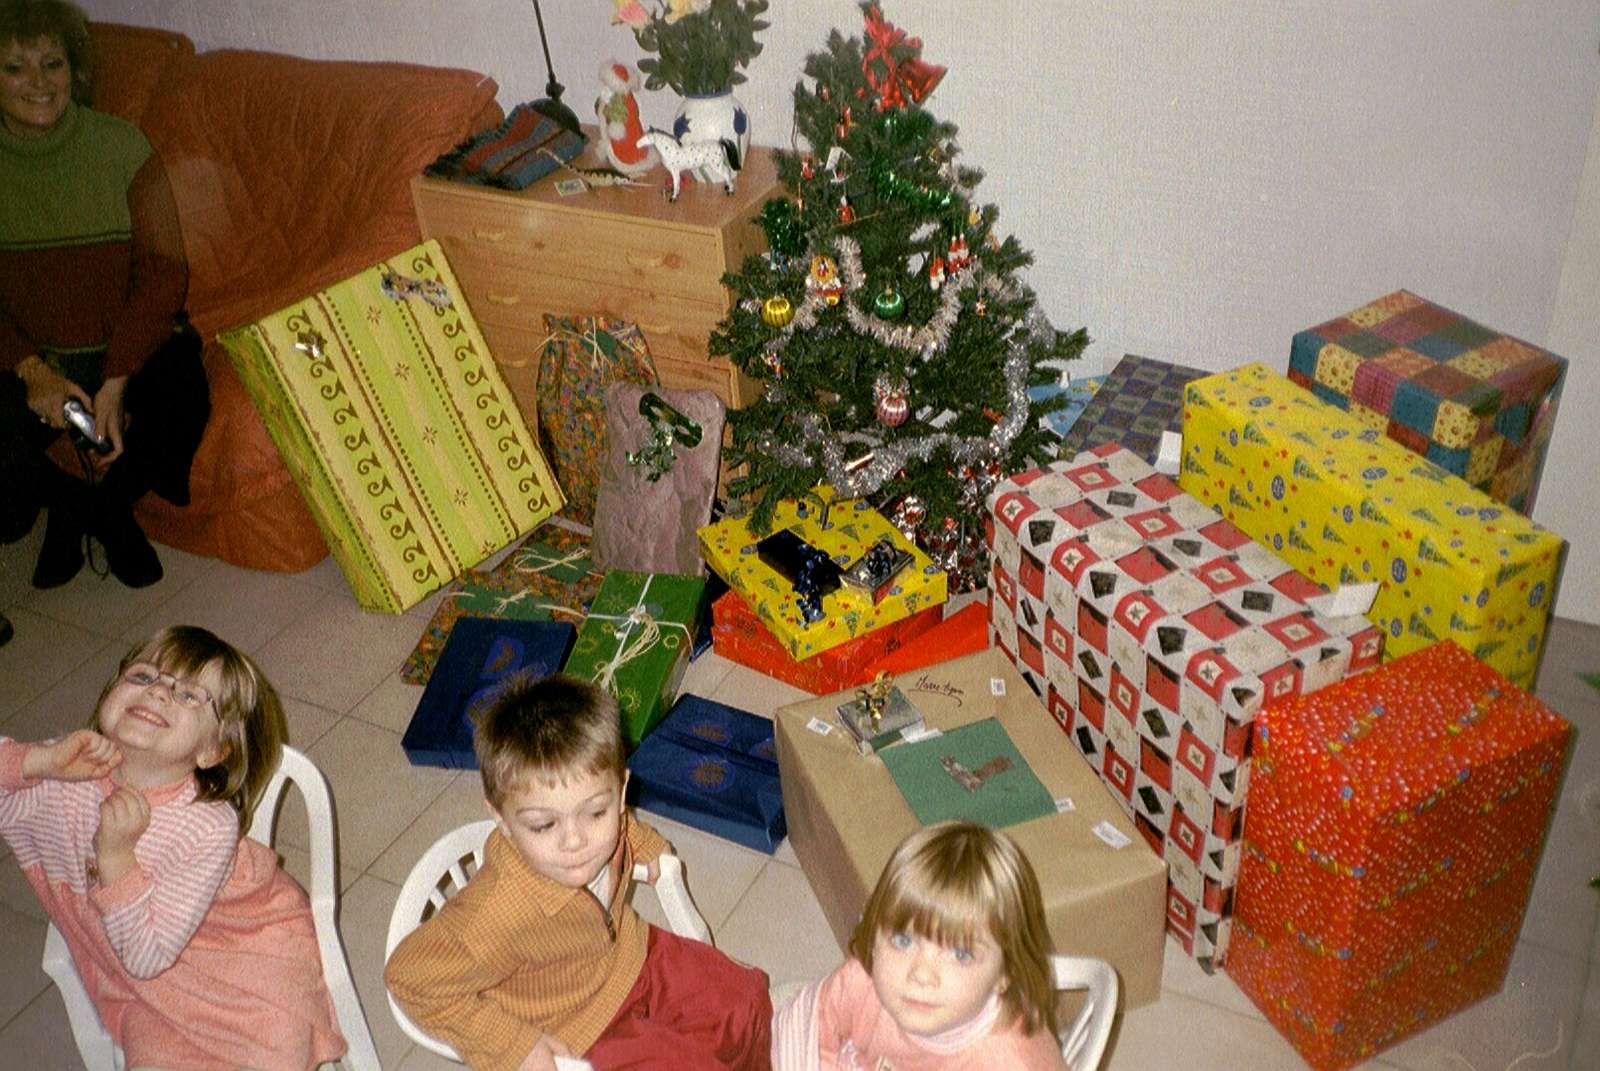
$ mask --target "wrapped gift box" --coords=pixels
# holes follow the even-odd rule
[[[765,853],[774,852],[786,834],[772,721],[696,695],[684,695],[630,758],[629,797],[636,806]]]
[[[629,748],[636,747],[670,709],[687,666],[699,621],[705,586],[705,578],[617,571],[608,572],[580,628],[564,670],[593,681],[617,697]]]
[[[997,651],[988,651],[906,674],[895,682],[932,727],[945,731],[987,718],[997,718],[1031,769],[1058,803],[1058,812],[1006,828],[1027,855],[1039,876],[1051,938],[1056,952],[1108,959],[1118,972],[1125,1006],[1145,1005],[1159,997],[1163,957],[1162,919],[1167,870],[1077,752],[1060,746],[1056,729],[1037,713],[1037,701],[1012,666]],[[775,718],[782,787],[790,840],[837,940],[843,948],[890,853],[919,824],[880,757],[862,757],[837,721],[837,707],[853,697],[848,692],[780,708]]]
[[[872,679],[880,671],[897,675],[985,650],[990,646],[987,603],[979,601],[970,603],[925,632],[901,643],[899,648],[890,652],[867,667],[866,679]]]
[[[1043,416],[1044,426],[1058,437],[1064,437],[1071,429],[1095,395],[1107,377],[1103,376],[1074,377],[1068,384],[1048,384],[1031,387],[1027,391],[1032,402],[1053,402],[1058,398],[1065,398],[1060,407]]]
[[[900,574],[887,595],[876,603],[866,594],[844,585],[822,598],[822,618],[807,623],[792,584],[782,578],[756,551],[761,538],[750,531],[746,518],[729,518],[701,529],[698,533],[703,556],[712,569],[745,598],[766,626],[793,658],[801,661],[947,600],[947,575],[864,500],[834,501],[831,489],[820,485],[815,491],[830,507],[824,511],[815,501],[784,500],[775,509],[772,532],[787,530],[827,555],[843,571],[880,540],[888,539],[897,549],[912,555],[912,562]]]
[[[563,505],[561,492],[492,359],[437,243],[428,241],[252,324],[218,335],[361,606],[398,613],[537,525]]]
[[[1414,452],[1424,456],[1499,501],[1530,517],[1567,367],[1566,359],[1481,325],[1401,289],[1338,318],[1294,335],[1288,378]]]
[[[998,645],[1013,660],[1068,737],[1098,771],[1145,838],[1169,863],[1168,927],[1208,971],[1226,957],[1231,897],[1237,876],[1241,819],[1247,798],[1251,727],[1263,704],[1319,688],[1378,665],[1383,644],[1377,628],[1360,616],[1329,617],[1306,605],[1321,589],[1130,452],[1110,443],[1065,461],[1002,480],[990,495],[991,621]]]
[[[1258,719],[1254,780],[1245,826],[1246,853],[1236,903],[1236,931],[1227,971],[1312,1066],[1323,1071],[1346,1067],[1500,989],[1513,952],[1556,798],[1572,730],[1567,722],[1448,640],[1395,660],[1372,674],[1269,708]]]
[[[1187,393],[1181,487],[1218,507],[1226,517],[1317,582],[1330,587],[1352,582],[1381,582],[1369,616],[1387,632],[1387,654],[1393,658],[1449,637],[1523,688],[1533,687],[1565,548],[1563,540],[1337,408],[1323,402],[1258,363],[1191,383]]]
[[[1156,460],[1162,433],[1180,429],[1184,385],[1207,374],[1202,370],[1129,354],[1124,356],[1103,380],[1076,420],[1062,436],[1060,456],[1066,458],[1107,443],[1119,443],[1149,463]]]
[[[931,607],[825,651],[804,661],[797,661],[774,636],[737,591],[728,591],[712,603],[712,641],[717,654],[815,694],[825,694],[870,681],[875,673],[869,666],[914,638],[936,627],[940,621],[940,607]]]
[[[402,740],[403,748],[412,764],[471,769],[478,769],[472,745],[475,713],[507,682],[520,676],[543,677],[559,669],[574,639],[575,627],[568,623],[462,617],[452,631]]]
[[[554,615],[580,620],[584,609],[592,599],[604,577],[591,568],[588,538],[564,528],[545,524],[491,570],[469,569],[454,583],[439,604],[413,651],[401,667],[400,676],[410,684],[426,684],[455,622],[465,615],[522,620],[549,620]]]

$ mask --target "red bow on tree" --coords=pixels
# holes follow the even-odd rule
[[[945,73],[945,68],[927,63],[920,58],[921,38],[910,37],[885,19],[876,3],[864,13],[865,33],[869,45],[862,62],[863,74],[878,97],[878,109],[904,108],[908,94],[912,102],[919,103],[935,88]],[[911,52],[907,60],[897,61],[894,54],[896,50]]]

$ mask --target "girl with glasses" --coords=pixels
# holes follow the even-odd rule
[[[102,1021],[132,1068],[302,1070],[336,1059],[345,1049],[324,979],[308,898],[266,845],[242,836],[279,761],[286,731],[282,708],[270,685],[247,657],[205,629],[181,626],[163,630],[131,649],[102,693],[89,727],[35,745],[0,739],[0,831],[68,947]]]

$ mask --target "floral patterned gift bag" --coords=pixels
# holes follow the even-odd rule
[[[582,524],[592,524],[600,479],[607,455],[605,388],[615,382],[656,385],[658,377],[646,343],[636,324],[606,317],[561,317],[546,315],[545,322],[548,334],[539,364],[537,399],[540,444],[556,471],[557,478],[568,500],[563,515]]]

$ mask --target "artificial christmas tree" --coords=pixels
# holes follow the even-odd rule
[[[725,277],[739,301],[711,338],[710,348],[765,384],[762,398],[732,414],[731,462],[747,466],[729,491],[752,506],[754,530],[765,531],[780,499],[803,497],[817,483],[831,484],[838,498],[866,497],[949,572],[952,591],[982,585],[986,569],[981,525],[984,497],[999,477],[1054,457],[1053,438],[1039,418],[1068,403],[1064,397],[1030,403],[1027,388],[1052,382],[1087,343],[1086,332],[1056,333],[1019,276],[1032,258],[1014,239],[995,232],[998,210],[972,198],[982,172],[957,164],[956,128],[920,107],[945,72],[921,59],[921,43],[885,21],[876,4],[864,2],[865,40],[830,32],[826,51],[808,56],[804,80],[794,89],[795,129],[807,146],[775,154],[789,197],[769,203],[761,218],[772,250]]]

